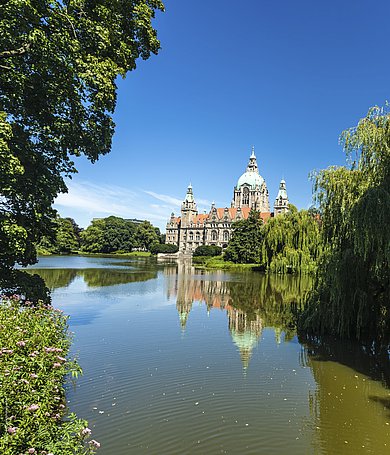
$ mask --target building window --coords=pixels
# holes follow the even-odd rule
[[[243,205],[249,205],[249,190],[248,188],[244,188],[243,190],[242,201]]]
[[[189,233],[189,240],[192,241],[193,241],[194,237],[194,235],[192,231]]]
[[[216,231],[212,231],[211,234],[211,240],[213,241],[217,241],[218,237],[218,235]]]
[[[198,232],[196,232],[196,241],[199,242],[200,240],[200,233]]]
[[[228,231],[224,231],[223,237],[224,241],[224,242],[228,242],[229,240],[229,233]]]

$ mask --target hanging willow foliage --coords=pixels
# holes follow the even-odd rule
[[[316,269],[317,260],[321,252],[321,239],[318,219],[311,213],[305,210],[299,211],[292,205],[289,212],[284,214],[279,215],[269,220],[264,226],[263,230],[262,257],[263,263],[266,269],[271,272],[282,273],[313,273]]]
[[[333,167],[319,172],[315,177],[315,194],[320,207],[322,224],[322,233],[325,247],[317,273],[315,291],[310,298],[308,307],[301,319],[300,325],[303,330],[321,334],[334,334],[344,337],[379,339],[388,344],[390,329],[390,280],[389,276],[390,252],[390,114],[388,109],[372,108],[356,127],[345,131],[341,137],[350,164],[348,168],[344,167]]]

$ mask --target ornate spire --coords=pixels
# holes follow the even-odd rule
[[[255,153],[254,148],[254,146],[252,146],[252,152],[250,156],[249,162],[246,171],[249,172],[254,172],[258,173],[258,167]]]
[[[190,202],[194,202],[194,199],[192,186],[191,182],[188,186],[186,195],[185,200],[186,201]]]
[[[274,207],[274,214],[277,215],[288,211],[289,203],[286,187],[286,183],[284,179],[283,178],[280,182],[279,189],[275,202]]]

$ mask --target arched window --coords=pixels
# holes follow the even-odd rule
[[[218,235],[216,231],[212,231],[211,234],[211,239],[212,241],[216,241],[218,237]]]
[[[228,242],[229,240],[229,233],[228,231],[224,231],[223,236],[223,238],[224,242]]]
[[[192,241],[193,241],[194,237],[194,235],[192,231],[189,233],[189,240]]]
[[[243,187],[243,192],[242,201],[243,205],[249,205],[249,189],[245,187],[244,189]]]
[[[200,240],[200,232],[196,232],[196,241],[199,242]]]

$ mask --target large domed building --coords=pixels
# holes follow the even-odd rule
[[[234,189],[231,207],[217,208],[212,204],[209,214],[198,214],[197,206],[194,198],[192,186],[188,186],[186,196],[181,207],[181,216],[177,218],[173,212],[166,226],[166,243],[178,245],[180,253],[191,254],[200,245],[216,245],[225,248],[229,242],[232,230],[232,223],[247,218],[251,209],[258,210],[264,222],[272,216],[288,211],[288,200],[285,181],[281,181],[274,207],[274,213],[270,213],[269,195],[266,182],[259,172],[254,147],[245,172],[240,176]]]
[[[241,207],[248,207],[264,213],[269,213],[270,211],[268,190],[264,178],[259,174],[256,156],[252,147],[252,151],[246,171],[242,174],[238,180],[237,185],[234,189],[234,194],[231,206],[236,208]]]

